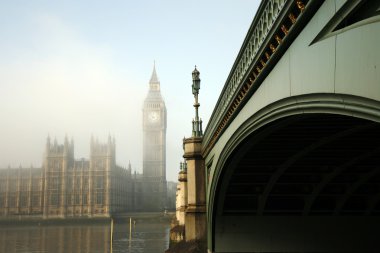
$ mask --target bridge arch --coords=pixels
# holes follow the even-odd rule
[[[289,97],[268,105],[247,119],[234,133],[227,142],[216,161],[209,187],[208,214],[210,247],[214,252],[247,251],[270,252],[304,251],[347,250],[357,246],[363,252],[374,243],[376,239],[368,230],[371,223],[380,221],[376,216],[380,214],[380,189],[368,182],[380,179],[380,105],[378,101],[352,95],[319,93]],[[347,222],[351,223],[355,231],[339,238],[333,242],[328,240],[335,233],[344,232]],[[273,230],[273,222],[289,226],[293,224],[295,228],[287,234],[282,234]],[[354,245],[349,242],[343,245],[342,241],[363,234],[366,244]],[[336,222],[327,228],[332,232],[326,234],[320,222]],[[356,144],[370,143],[367,148],[349,145],[353,137]],[[312,236],[301,223],[307,224],[308,229],[316,229],[316,238]],[[294,145],[281,145],[286,141],[293,141]],[[301,237],[302,243],[296,243]],[[296,132],[303,128],[302,133]],[[348,157],[342,151],[343,147]],[[291,147],[288,151],[284,147]],[[239,236],[245,239],[239,240]]]

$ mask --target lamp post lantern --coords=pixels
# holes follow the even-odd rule
[[[200,80],[199,76],[200,74],[195,65],[195,68],[193,72],[192,73],[193,84],[192,85],[192,92],[194,96],[195,100],[194,106],[195,108],[195,119],[193,119],[192,124],[192,136],[195,137],[201,137],[203,136],[202,129],[202,121],[199,117],[198,113],[198,109],[200,105],[198,101],[198,97],[200,88]]]

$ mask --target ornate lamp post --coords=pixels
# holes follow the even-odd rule
[[[195,117],[192,122],[192,138],[184,138],[183,143],[184,153],[183,158],[186,160],[181,165],[181,169],[180,176],[182,177],[184,193],[184,202],[186,207],[184,212],[185,216],[185,232],[186,242],[195,241],[203,249],[202,253],[207,251],[202,245],[206,245],[207,231],[206,224],[206,211],[205,176],[205,163],[202,154],[202,141],[203,137],[202,128],[202,122],[199,118],[198,111],[199,105],[198,98],[200,87],[199,71],[195,68],[192,74],[193,81],[192,86],[192,90],[195,100],[194,104],[195,110]]]
[[[192,73],[193,84],[192,85],[192,92],[194,96],[195,100],[194,106],[195,108],[195,119],[193,119],[192,124],[192,137],[201,137],[203,136],[202,127],[202,121],[199,117],[198,113],[198,109],[200,105],[198,101],[198,96],[200,88],[200,80],[199,76],[200,74],[195,65],[195,68],[193,72]]]

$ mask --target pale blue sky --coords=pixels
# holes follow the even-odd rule
[[[191,73],[196,64],[201,74],[200,113],[206,125],[259,4],[258,0],[185,1],[175,0],[99,1],[13,1],[1,1],[0,18],[0,167],[31,166],[40,167],[46,138],[48,134],[62,143],[65,134],[75,139],[75,158],[89,157],[89,145],[91,134],[98,137],[100,141],[106,141],[109,133],[116,138],[118,164],[125,166],[131,161],[132,167],[138,171],[142,172],[142,104],[147,92],[154,59],[168,113],[167,144],[167,180],[176,181],[180,162],[182,158],[182,137],[191,135],[191,122],[193,115],[193,97],[191,93]]]

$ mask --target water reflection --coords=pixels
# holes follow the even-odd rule
[[[110,224],[105,224],[89,225],[64,225],[54,226],[50,225],[42,226],[11,226],[0,226],[0,251],[5,253],[18,252],[48,253],[85,252],[91,253],[96,252],[103,253],[110,252]],[[113,248],[112,253],[130,252],[137,253],[139,252],[150,253],[164,252],[168,247],[170,226],[166,223],[139,222],[134,226],[132,226],[132,234],[129,233],[129,223],[114,223]]]

